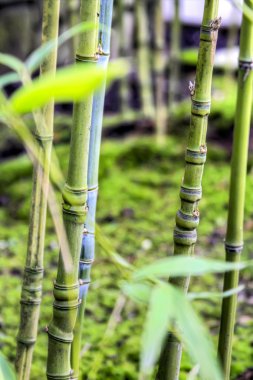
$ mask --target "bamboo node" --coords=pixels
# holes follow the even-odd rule
[[[240,254],[242,252],[243,248],[243,243],[241,244],[229,244],[225,242],[225,249],[227,253],[238,254]]]
[[[211,30],[216,31],[220,28],[222,20],[222,18],[220,17],[219,17],[215,18],[216,19],[210,21],[210,26]]]
[[[200,213],[198,209],[195,209],[193,212],[193,216],[198,218],[200,215]]]
[[[189,95],[194,96],[195,92],[195,81],[191,82],[193,81],[189,81],[189,88],[188,86],[190,93],[191,94]]]
[[[203,144],[203,145],[200,146],[200,153],[207,153],[207,146]]]
[[[248,76],[251,70],[252,72],[253,68],[253,60],[241,60],[240,58],[239,63],[239,69],[245,71],[244,78],[243,76],[243,81],[245,81]]]

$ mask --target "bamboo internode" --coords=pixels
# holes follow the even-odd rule
[[[193,255],[194,251],[194,246],[197,240],[197,229],[199,222],[199,216],[198,205],[202,195],[202,188],[201,184],[207,149],[206,146],[206,135],[211,102],[211,89],[214,57],[218,34],[218,30],[221,20],[217,18],[219,1],[217,0],[206,0],[205,3],[203,19],[200,34],[200,41],[195,83],[189,86],[192,102],[190,128],[185,158],[186,163],[184,175],[180,192],[181,206],[176,216],[176,226],[174,230],[174,255]],[[158,370],[157,379],[162,380],[177,380],[179,376],[182,347],[181,343],[173,333],[169,333],[164,350],[161,356]],[[189,278],[177,278],[170,282],[187,292],[189,284]]]

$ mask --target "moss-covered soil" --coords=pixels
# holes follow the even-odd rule
[[[156,146],[154,137],[134,139],[106,141],[102,147],[100,171],[100,192],[98,206],[98,221],[104,234],[108,237],[112,245],[123,257],[139,266],[170,254],[172,250],[172,234],[175,213],[179,205],[178,195],[184,166],[184,145],[175,138],[168,138],[163,148]],[[86,317],[83,334],[82,367],[83,379],[87,379],[87,373],[92,373],[91,379],[129,380],[137,379],[140,336],[146,309],[135,305],[120,294],[119,289],[121,278],[120,273],[113,263],[97,247],[96,258],[92,273],[93,280],[88,297]],[[19,300],[22,274],[25,258],[31,189],[31,165],[25,155],[1,163],[0,170],[0,220],[1,224],[0,231],[0,349],[12,362],[15,354],[15,343],[19,314]],[[219,147],[210,145],[203,183],[203,199],[200,204],[201,222],[199,229],[199,241],[195,252],[199,256],[224,258],[223,243],[225,231],[229,177],[228,153]],[[46,240],[44,294],[42,303],[38,342],[36,346],[32,371],[32,380],[45,379],[45,366],[47,339],[45,328],[50,319],[52,308],[52,282],[55,277],[58,252],[58,244],[54,232],[52,220],[48,217]],[[234,345],[232,372],[233,379],[252,365],[253,324],[252,319],[253,285],[251,269],[242,273],[242,279],[247,288],[239,296],[239,308]],[[244,259],[248,259],[253,257],[253,176],[249,169],[247,189]],[[195,306],[201,313],[216,341],[219,323],[220,301],[195,301]],[[193,279],[191,289],[194,291],[219,291],[222,287],[221,276],[216,277],[207,275],[203,278]],[[67,145],[58,145],[57,151],[62,168],[66,171],[68,151]],[[184,353],[182,365],[183,371],[180,380],[186,379],[187,373],[192,366],[188,356]]]

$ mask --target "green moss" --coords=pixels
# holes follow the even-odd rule
[[[184,163],[184,148],[177,138],[168,138],[164,147],[157,147],[152,138],[134,139],[123,141],[106,141],[102,146],[100,170],[100,189],[98,205],[98,221],[104,234],[108,237],[113,247],[125,258],[139,267],[160,257],[164,257],[172,252],[172,233],[175,217],[179,204],[179,191]],[[121,277],[117,268],[102,254],[101,249],[97,246],[95,263],[92,272],[92,282],[87,301],[87,310],[83,335],[83,348],[85,352],[81,362],[83,379],[87,379],[87,375],[91,370],[96,360],[100,364],[96,379],[132,379],[137,380],[141,330],[143,326],[146,309],[138,307],[130,302],[126,302],[113,333],[105,339],[107,324],[119,294],[118,289]],[[19,301],[22,271],[24,265],[28,227],[28,218],[32,172],[30,162],[24,155],[0,164],[0,175],[3,179],[1,191],[1,195],[6,201],[0,209],[0,285],[1,289],[0,308],[0,322],[2,326],[0,337],[0,349],[10,360],[14,360],[15,344],[19,313]],[[208,149],[208,157],[203,180],[203,198],[199,206],[201,213],[201,221],[198,234],[200,238],[196,248],[196,255],[224,258],[223,240],[226,222],[226,206],[228,198],[229,170],[227,153],[221,148],[211,145]],[[45,276],[38,342],[36,346],[31,380],[36,380],[45,377],[45,362],[47,342],[45,327],[50,321],[52,310],[52,282],[55,277],[58,253],[58,245],[52,226],[52,219],[48,217],[45,251]],[[252,325],[236,328],[236,333],[232,374],[233,378],[250,365],[250,347],[252,340]],[[194,302],[195,308],[201,312],[212,332],[217,336],[220,300]],[[208,276],[192,279],[191,291],[219,291],[222,286],[221,276]],[[253,198],[252,191],[253,177],[249,173],[247,187],[246,223],[251,223]],[[68,156],[68,146],[62,145],[56,147],[61,167],[66,171]],[[180,380],[186,379],[192,364],[188,355],[184,352]],[[253,240],[249,224],[245,245],[245,254],[252,256]],[[244,278],[251,278],[250,270],[243,273]],[[249,308],[240,308],[240,313],[249,313]]]

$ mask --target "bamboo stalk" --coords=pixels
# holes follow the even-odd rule
[[[168,103],[169,121],[172,117],[172,109],[179,91],[179,86],[180,64],[180,56],[181,34],[180,9],[180,0],[174,0],[174,15],[173,19],[171,23],[171,46],[169,60],[169,84],[168,99]]]
[[[200,34],[199,54],[196,71],[196,82],[194,86],[190,83],[190,89],[192,102],[190,127],[188,141],[185,158],[186,162],[184,175],[180,192],[181,206],[176,216],[176,226],[174,230],[174,255],[192,255],[194,252],[194,247],[197,240],[197,233],[196,229],[199,223],[199,215],[198,206],[202,193],[202,189],[201,185],[204,166],[206,159],[206,135],[211,102],[211,89],[214,57],[216,46],[219,26],[221,20],[217,18],[219,0],[205,0],[204,12]],[[162,380],[177,380],[179,375],[182,349],[181,343],[171,331],[168,335],[163,352],[160,359],[157,379]],[[172,283],[187,292],[189,283],[189,278],[177,278]]]
[[[63,262],[60,251],[56,281],[54,285],[54,295],[55,299],[53,307],[53,317],[48,328],[49,341],[48,345],[47,378],[52,379],[63,380],[72,378],[72,372],[70,362],[71,346],[73,339],[73,332],[76,320],[79,302],[78,266],[80,255],[80,250],[82,239],[83,225],[86,217],[88,154],[93,94],[83,100],[74,104],[73,115],[73,125],[71,133],[70,153],[67,180],[63,192],[63,217],[72,260],[70,267],[65,271]],[[93,28],[92,30],[86,31],[80,35],[79,44],[76,57],[78,65],[96,64],[97,58],[97,29]],[[99,0],[81,0],[80,17],[82,22],[90,22],[97,26],[98,21],[99,7]]]
[[[68,0],[67,5],[68,6],[69,20],[70,27],[72,27],[78,24],[79,22],[79,0]],[[77,50],[78,44],[78,36],[74,36],[72,39],[71,44],[73,55],[74,56]]]
[[[166,127],[167,119],[166,110],[164,102],[164,68],[165,62],[164,58],[165,44],[165,32],[163,14],[162,4],[163,4],[162,0],[158,0],[153,3],[154,25],[155,25],[154,32],[154,63],[155,85],[155,94],[156,106],[155,113],[156,131],[157,139],[158,143],[163,143],[166,135]]]
[[[33,352],[37,336],[40,307],[42,292],[44,246],[47,206],[47,200],[49,181],[49,175],[53,134],[54,103],[52,100],[43,110],[43,116],[36,126],[35,137],[38,143],[38,159],[34,165],[33,176],[32,202],[30,215],[29,232],[27,254],[21,296],[20,324],[17,339],[17,350],[15,363],[18,379],[29,380],[30,374]],[[43,9],[42,43],[45,43],[58,37],[58,32],[60,0],[44,0]],[[41,67],[41,75],[50,72],[56,72],[57,50],[57,45],[47,57]]]
[[[146,5],[146,0],[135,0],[135,12],[136,24],[137,54],[137,67],[140,90],[141,104],[145,117],[149,117],[153,119],[155,114],[153,100],[152,86],[151,75],[151,58],[149,46],[149,33],[147,16]]]
[[[122,57],[126,57],[128,53],[128,50],[126,45],[124,36],[125,34],[125,25],[124,21],[125,17],[124,18],[125,5],[124,0],[118,0],[117,3],[117,10],[118,12],[117,23],[119,35],[119,56]],[[129,99],[128,82],[126,78],[122,78],[119,85],[120,85],[119,91],[120,97],[120,107],[121,113],[125,113],[127,111],[129,104],[128,106]]]
[[[248,149],[252,103],[253,73],[252,74],[253,62],[253,24],[244,15],[241,29],[240,44],[239,68],[237,102],[236,109],[232,154],[229,205],[226,237],[225,241],[226,261],[231,262],[239,262],[243,248],[243,228],[245,197]],[[230,379],[230,371],[233,335],[236,315],[237,298],[236,294],[222,300],[221,322],[219,338],[218,351],[221,360],[225,375],[224,380]],[[238,286],[239,276],[238,270],[225,274],[224,279],[224,291],[234,288]],[[253,10],[253,0],[245,0],[245,4]]]
[[[88,176],[88,193],[87,202],[88,210],[84,226],[84,230],[80,260],[79,278],[80,288],[79,296],[81,303],[78,310],[78,314],[74,332],[74,338],[72,346],[71,357],[72,366],[74,373],[74,378],[78,379],[82,332],[86,300],[89,286],[91,280],[90,275],[91,267],[94,260],[95,250],[95,237],[96,209],[98,190],[98,175],[100,151],[102,128],[103,116],[106,82],[104,82],[100,89],[95,94],[93,100],[93,105],[91,123],[91,129],[89,147]],[[98,51],[99,57],[97,64],[106,70],[109,61],[110,53],[111,28],[113,9],[113,0],[101,0],[100,13],[99,47]]]

